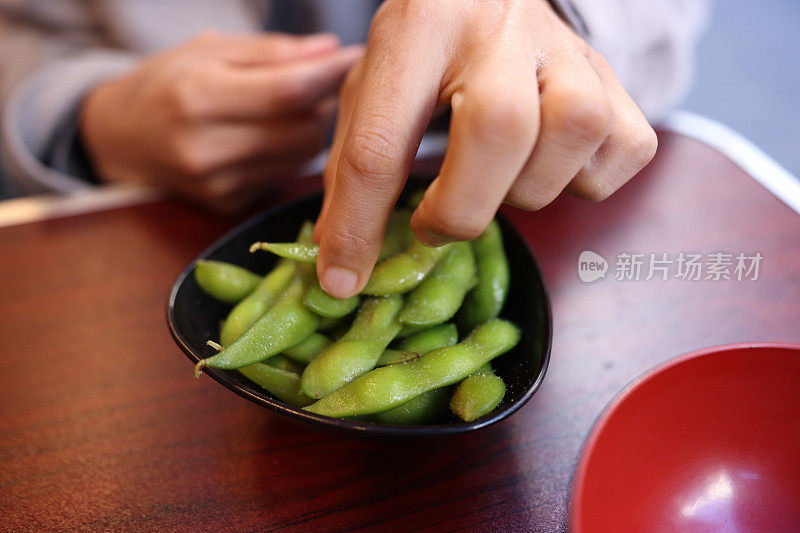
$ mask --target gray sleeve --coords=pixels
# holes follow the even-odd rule
[[[204,29],[238,32],[256,31],[260,25],[259,14],[254,3],[243,0],[195,0],[189,8],[183,0],[160,0],[156,2],[134,2],[122,0],[0,0],[0,161],[3,176],[11,179],[13,188],[22,193],[54,192],[71,193],[92,187],[90,177],[76,172],[64,159],[76,141],[78,112],[84,96],[91,87],[104,80],[116,77],[134,67],[140,56],[177,44]]]
[[[120,75],[135,63],[136,56],[122,52],[95,50],[50,63],[40,68],[15,87],[4,104],[0,121],[0,148],[5,171],[12,180],[15,187],[20,193],[35,193],[44,192],[71,193],[90,187],[91,183],[83,176],[69,175],[64,167],[56,168],[49,163],[53,151],[63,151],[65,144],[71,144],[77,132],[77,113],[84,95],[94,85],[103,80]]]
[[[685,96],[692,78],[696,45],[705,28],[710,12],[711,0],[552,0],[562,14],[582,36],[608,60],[624,87],[651,121],[661,118]]]

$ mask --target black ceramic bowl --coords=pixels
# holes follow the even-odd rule
[[[309,413],[281,402],[237,372],[205,368],[204,373],[242,397],[292,419],[349,433],[382,436],[434,436],[461,433],[489,426],[511,415],[529,400],[541,384],[548,365],[551,341],[551,313],[548,297],[538,265],[526,243],[513,226],[501,215],[499,219],[504,235],[504,241],[511,269],[511,290],[501,316],[518,325],[523,333],[521,341],[513,350],[493,360],[494,369],[507,385],[506,397],[492,413],[472,422],[464,422],[454,417],[446,423],[422,426],[393,426],[338,419]],[[293,241],[303,220],[315,220],[321,206],[321,195],[317,194],[255,216],[230,232],[208,248],[179,275],[170,293],[167,311],[168,326],[176,342],[194,364],[203,358],[213,355],[214,351],[204,343],[210,339],[217,339],[220,322],[231,308],[202,293],[192,274],[197,260],[208,259],[230,262],[263,274],[272,268],[276,258],[268,253],[249,253],[249,245],[257,241]],[[192,369],[187,366],[187,379],[191,379]]]

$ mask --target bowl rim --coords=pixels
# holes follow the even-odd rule
[[[703,348],[679,355],[661,362],[649,368],[634,378],[612,397],[597,417],[583,443],[573,471],[568,506],[568,524],[569,530],[579,532],[585,530],[585,525],[581,521],[579,511],[582,506],[582,499],[584,494],[589,458],[593,455],[600,436],[617,410],[630,395],[659,374],[674,367],[708,356],[736,350],[785,349],[796,351],[800,354],[800,344],[784,342],[738,342]]]
[[[489,417],[484,417],[472,422],[459,422],[447,424],[407,426],[375,424],[335,418],[308,412],[291,406],[277,399],[252,393],[239,385],[222,372],[205,368],[204,373],[229,390],[252,402],[295,421],[308,422],[316,426],[356,434],[395,437],[430,437],[459,434],[485,428],[500,422],[516,412],[529,401],[541,386],[548,369],[551,353],[553,332],[552,309],[548,290],[539,264],[528,242],[504,214],[498,211],[497,216],[502,224],[513,229],[533,262],[534,270],[541,283],[544,326],[543,350],[541,368],[534,381],[519,400]],[[192,273],[197,262],[207,257],[224,243],[243,231],[280,212],[321,197],[321,192],[317,191],[267,209],[250,217],[227,232],[199,253],[179,274],[171,287],[166,305],[166,317],[169,330],[174,341],[193,363],[197,363],[199,359],[188,344],[182,339],[175,325],[174,308],[178,291],[187,277]]]

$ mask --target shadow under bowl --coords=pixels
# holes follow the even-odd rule
[[[240,396],[289,418],[352,435],[430,437],[463,433],[490,426],[514,413],[530,399],[542,383],[548,364],[551,344],[552,328],[550,303],[537,262],[521,235],[502,215],[498,215],[511,272],[510,293],[501,315],[522,328],[522,338],[517,347],[492,361],[495,371],[505,382],[507,391],[502,403],[491,413],[475,421],[465,422],[455,418],[440,424],[420,426],[395,426],[321,416],[291,406],[275,398],[238,372],[205,368],[204,373]],[[197,284],[192,274],[198,260],[208,259],[233,263],[264,275],[275,265],[276,258],[268,253],[249,253],[249,245],[257,241],[293,241],[302,222],[306,220],[316,220],[321,204],[321,194],[316,194],[287,205],[256,215],[228,233],[208,248],[183,270],[175,282],[169,296],[167,311],[168,326],[175,341],[193,363],[214,354],[205,341],[218,339],[220,322],[231,308],[206,295]],[[187,380],[192,371],[187,367]]]

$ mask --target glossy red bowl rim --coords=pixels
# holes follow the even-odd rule
[[[749,349],[787,349],[800,352],[800,344],[777,342],[757,342],[753,343],[734,343],[710,347],[694,351],[669,359],[650,368],[632,380],[609,401],[594,423],[582,447],[572,479],[568,514],[568,530],[579,532],[584,530],[584,525],[580,521],[579,511],[581,507],[589,459],[593,454],[599,438],[612,416],[627,397],[657,375],[664,371],[692,360],[710,355],[732,350]]]

